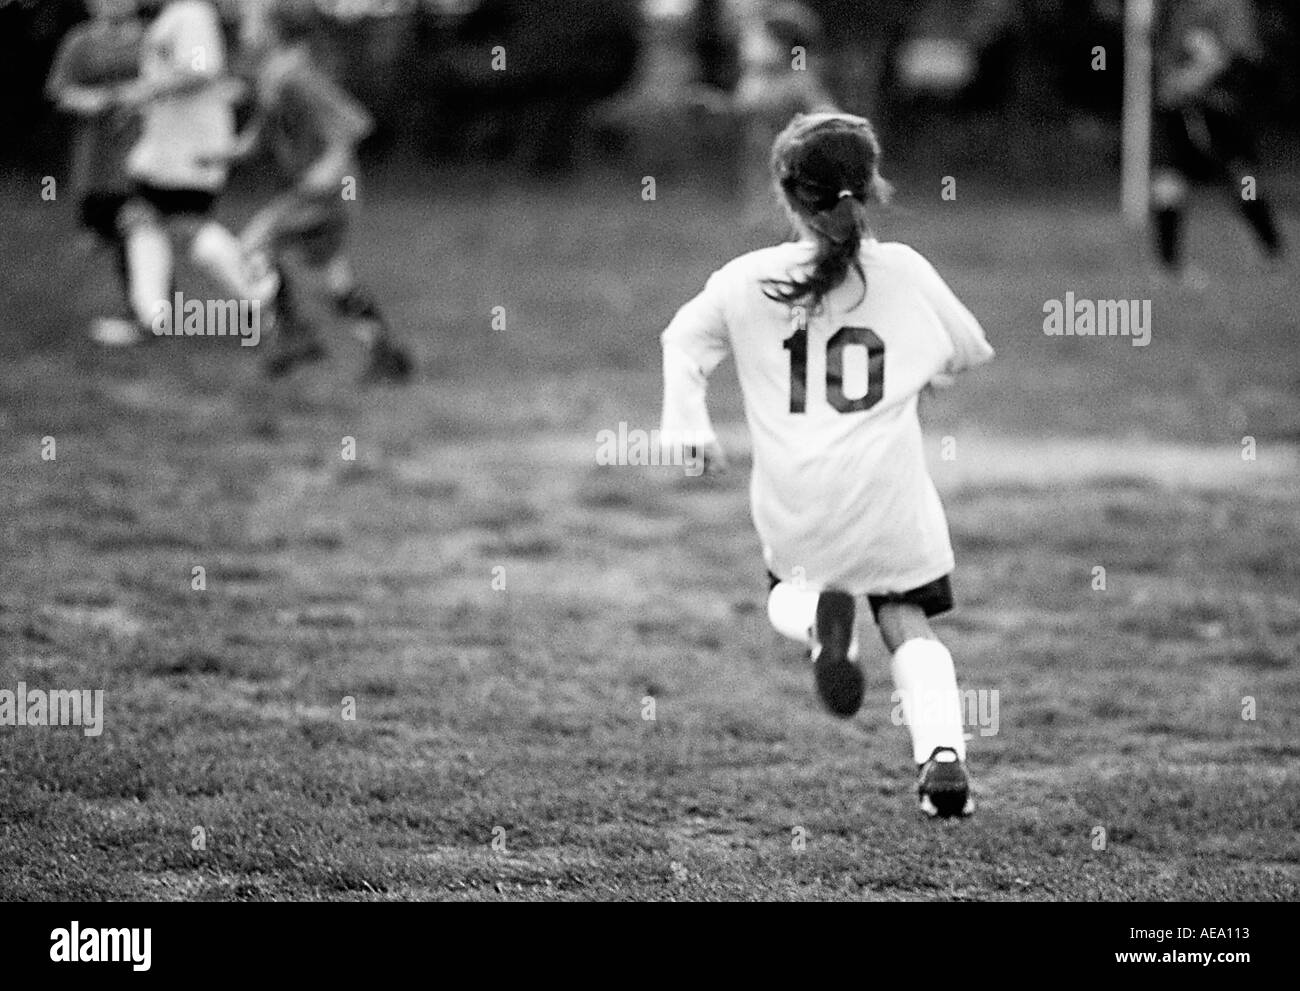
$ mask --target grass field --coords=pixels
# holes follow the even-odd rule
[[[342,333],[332,362],[274,387],[259,379],[253,349],[187,338],[109,354],[84,341],[86,263],[72,250],[66,209],[9,180],[0,249],[6,306],[0,374],[0,685],[106,690],[104,734],[66,728],[0,727],[0,898],[124,899],[467,898],[1292,899],[1300,898],[1300,496],[1300,309],[1289,278],[1255,271],[1251,249],[1226,209],[1206,202],[1192,244],[1214,281],[1202,292],[1156,286],[1104,200],[1009,199],[966,186],[956,203],[907,182],[880,232],[926,252],[983,322],[1000,357],[924,407],[934,469],[953,527],[959,612],[939,623],[966,688],[999,692],[999,732],[970,743],[980,812],[969,822],[927,824],[916,815],[905,730],[892,725],[887,656],[868,633],[869,703],[847,724],[820,712],[806,664],[765,622],[763,568],[746,507],[747,446],[733,372],[723,368],[713,398],[736,468],[723,480],[690,479],[677,469],[597,466],[596,432],[657,422],[659,329],[716,265],[757,242],[735,232],[735,206],[664,181],[650,204],[630,174],[567,189],[377,179],[357,238],[359,261],[426,362],[422,382],[405,392],[355,390],[361,355]],[[1065,295],[1153,300],[1153,343],[1045,337],[1041,307]],[[41,460],[42,437],[56,438],[57,460]],[[206,591],[191,590],[193,567],[206,568]],[[494,306],[505,306],[506,330],[490,328]],[[356,461],[341,458],[343,437],[356,438]],[[942,438],[955,438],[956,460],[941,459]]]

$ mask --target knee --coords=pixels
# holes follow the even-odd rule
[[[132,199],[126,202],[118,212],[115,225],[120,236],[125,240],[138,231],[162,231],[162,220],[153,208],[142,200]]]
[[[243,253],[237,241],[231,233],[215,222],[207,222],[193,232],[190,248],[190,258],[197,265],[207,270],[220,265],[227,259],[233,256],[237,257]]]
[[[1153,175],[1151,185],[1151,198],[1153,207],[1157,209],[1171,209],[1182,205],[1187,195],[1187,185],[1182,176],[1175,172],[1167,170],[1160,170]]]
[[[923,609],[915,604],[890,602],[882,605],[877,614],[876,620],[887,648],[892,654],[901,645],[911,639],[936,639]]]
[[[351,267],[346,259],[341,257],[335,257],[328,262],[325,268],[326,281],[330,292],[333,296],[338,297],[346,295],[355,289],[355,280]]]

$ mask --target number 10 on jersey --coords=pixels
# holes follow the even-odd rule
[[[883,399],[884,379],[884,343],[875,332],[867,328],[847,326],[840,329],[826,341],[826,362],[825,389],[827,402],[840,413],[853,413],[871,409]],[[794,414],[806,413],[807,363],[808,333],[806,327],[801,327],[782,344],[790,353],[791,378],[789,411]],[[845,349],[851,346],[859,346],[866,349],[867,361],[867,389],[866,394],[851,400],[844,394],[843,373]]]

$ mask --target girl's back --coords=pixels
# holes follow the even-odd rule
[[[707,374],[729,351],[734,355],[753,441],[752,499],[755,522],[765,542],[780,559],[784,548],[801,559],[782,562],[824,582],[847,583],[853,587],[893,586],[952,563],[941,509],[925,466],[916,411],[919,392],[934,379],[988,359],[992,353],[974,316],[960,303],[925,259],[907,246],[866,239],[856,255],[866,290],[856,271],[828,292],[816,309],[772,299],[763,288],[809,266],[816,249],[811,241],[789,243],[746,254],[714,273],[703,292],[681,309],[663,335],[665,347],[681,351]],[[688,425],[665,423],[668,430]]]

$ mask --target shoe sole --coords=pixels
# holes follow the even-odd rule
[[[90,327],[89,336],[95,344],[108,348],[127,348],[139,346],[148,340],[148,336],[131,325],[118,326],[112,322],[96,322]]]
[[[854,599],[847,592],[827,591],[819,595],[816,614],[816,637],[821,649],[814,666],[815,682],[820,697],[829,711],[842,718],[850,718],[860,709],[865,691],[865,679],[859,666],[848,659],[848,652],[852,641],[854,620]]]
[[[938,764],[932,772],[929,784],[919,795],[919,806],[922,813],[930,818],[964,818],[974,813],[974,802],[970,793],[968,776],[958,764]]]

